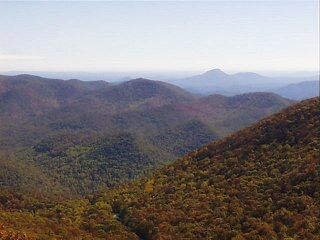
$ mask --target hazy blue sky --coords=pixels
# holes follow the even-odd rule
[[[201,71],[217,68],[229,71],[276,71],[319,71],[319,10],[318,1],[307,0],[293,1],[267,1],[260,1],[162,2],[118,2],[14,2],[0,1],[0,72],[13,70],[28,71],[133,71],[140,70],[157,71],[162,70]]]

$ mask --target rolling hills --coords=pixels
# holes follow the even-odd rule
[[[78,80],[68,80],[48,79],[27,75],[21,75],[12,77],[0,76],[0,122],[0,140],[2,157],[0,162],[15,173],[10,182],[4,181],[3,186],[14,186],[24,190],[44,185],[42,189],[49,189],[58,194],[62,189],[69,194],[84,195],[108,187],[112,187],[120,183],[148,173],[159,166],[168,163],[192,150],[229,134],[293,103],[272,93],[253,93],[230,97],[215,95],[204,97],[198,97],[171,84],[143,79],[137,79],[115,85],[104,82],[85,82]],[[46,181],[40,181],[35,185],[36,175],[45,176]],[[15,166],[28,166],[29,171],[23,176],[23,167]]]
[[[225,138],[206,145],[193,151],[150,175],[118,187],[82,198],[65,201],[55,201],[34,195],[27,195],[8,190],[0,192],[0,236],[10,236],[14,239],[174,239],[318,239],[320,233],[319,216],[320,203],[319,134],[319,98],[314,98],[296,104],[260,121]]]

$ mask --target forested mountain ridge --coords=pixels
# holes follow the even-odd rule
[[[9,76],[0,76],[0,104],[1,112],[0,141],[3,152],[2,164],[15,173],[10,181],[5,181],[5,186],[22,186],[26,189],[32,186],[47,185],[45,189],[51,188],[59,190],[62,185],[70,192],[83,194],[116,184],[146,173],[160,164],[169,162],[193,149],[232,132],[290,104],[290,101],[268,93],[246,94],[230,98],[219,96],[199,98],[171,84],[143,79],[137,79],[116,85],[103,82],[85,82],[78,80],[68,80],[46,79],[29,75]],[[33,184],[36,178],[33,172],[37,172],[39,176],[46,175],[48,180]],[[17,165],[33,167],[24,177],[23,167],[17,167]],[[119,152],[105,151],[107,145],[115,147]],[[11,152],[18,147],[29,147],[11,155]],[[118,158],[125,152],[129,154],[126,158]],[[130,153],[126,146],[135,152]],[[143,165],[133,166],[138,162]],[[106,146],[100,144],[102,141]]]
[[[319,130],[320,118],[319,97],[298,103],[251,126],[235,133],[224,139],[213,142],[182,157],[172,164],[164,167],[148,177],[141,178],[117,188],[107,190],[83,198],[65,201],[54,201],[35,195],[26,195],[10,190],[0,191],[0,237],[14,239],[131,239],[233,239],[319,239],[320,231],[319,211],[320,207]]]
[[[101,81],[97,82],[87,82],[76,80],[69,80],[47,79],[29,75],[20,75],[18,76],[0,76],[0,104],[1,114],[0,119],[2,124],[0,129],[1,139],[1,145],[11,147],[32,145],[44,135],[66,130],[75,130],[100,132],[112,129],[115,122],[120,115],[125,112],[132,112],[145,111],[160,108],[175,101],[177,102],[189,99],[194,99],[194,96],[172,85],[160,82],[141,79],[134,80],[117,85],[112,85],[106,82]]]
[[[155,131],[159,128],[167,128],[181,123],[181,118],[187,121],[196,119],[202,121],[215,132],[219,126],[215,125],[223,115],[219,116],[215,112],[227,108],[225,113],[232,112],[226,118],[238,117],[239,112],[232,111],[228,106],[210,107],[215,105],[215,99],[197,97],[171,84],[143,79],[137,79],[115,85],[104,82],[86,82],[78,80],[67,80],[47,79],[29,75],[20,75],[16,76],[0,76],[0,108],[1,112],[0,119],[1,123],[0,132],[2,147],[13,147],[30,146],[49,135],[66,130],[88,132],[100,132],[119,133],[119,128],[125,128],[133,130],[140,134],[142,130],[140,126],[136,124],[138,122],[145,126],[151,126],[146,132]],[[248,115],[244,122],[237,125],[229,126],[233,129],[239,129],[259,119],[292,103],[275,95],[269,95],[277,101],[269,102],[269,106],[260,106],[253,109],[255,106],[243,104],[240,110],[257,112],[257,116]],[[239,96],[233,100],[230,97],[229,101],[237,101],[243,98],[249,98],[251,103],[265,99],[266,94],[260,96],[246,95]],[[218,134],[222,136],[230,133],[226,128]],[[211,118],[215,116],[217,119]]]
[[[71,194],[87,194],[106,187],[110,187],[149,172],[160,165],[168,163],[194,149],[220,138],[284,107],[293,102],[270,93],[253,93],[230,97],[215,95],[201,98],[193,95],[171,84],[144,79],[136,79],[115,85],[104,82],[85,82],[78,80],[66,80],[48,79],[27,75],[20,75],[11,77],[0,76],[0,122],[0,140],[2,155],[1,164],[14,174],[10,181],[4,181],[4,186],[17,187],[21,190],[43,185],[43,189],[51,189],[56,193],[62,189]],[[35,184],[37,175],[47,177],[42,180]],[[29,171],[24,174],[22,166],[28,166]]]
[[[114,203],[114,210],[120,214],[123,222],[145,239],[170,239],[175,238],[188,239],[317,239],[320,235],[319,213],[320,206],[319,131],[320,121],[319,98],[314,98],[297,104],[269,117],[222,140],[210,144],[191,153],[156,173],[150,178],[132,183],[125,191],[121,190]]]
[[[85,82],[73,79],[67,81],[56,79],[48,79],[30,75],[19,75],[17,76],[0,76],[0,111],[1,109],[0,120],[1,124],[0,129],[0,138],[1,148],[8,148],[26,146],[30,146],[38,140],[42,138],[44,134],[50,134],[54,131],[55,121],[61,117],[63,113],[59,113],[60,110],[87,92],[91,92],[100,89],[108,88],[109,83],[101,81],[95,82]]]

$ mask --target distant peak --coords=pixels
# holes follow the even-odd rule
[[[220,69],[216,68],[217,69],[213,69],[206,72],[200,75],[203,75],[201,76],[216,77],[225,77],[229,75],[227,74]]]
[[[221,69],[217,68],[216,69],[212,69],[206,72],[207,73],[224,73]]]
[[[218,68],[214,69],[213,69],[206,72],[203,74],[221,74],[225,75],[227,74],[220,69]]]
[[[127,81],[124,82],[126,83],[130,83],[128,84],[137,83],[145,83],[149,82],[147,83],[152,82],[156,82],[153,80],[148,79],[144,78],[140,78],[142,77],[139,78],[131,79]]]
[[[146,84],[155,83],[156,81],[144,78],[134,78],[136,79],[131,79],[127,81],[122,82],[122,84],[129,85],[142,84]]]
[[[141,77],[133,79],[130,80],[132,81],[152,81],[152,80]]]

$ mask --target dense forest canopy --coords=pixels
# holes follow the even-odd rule
[[[48,198],[40,193],[30,194],[23,193],[7,188],[2,188],[0,199],[0,236],[4,239],[162,239],[317,239],[320,234],[319,213],[320,205],[319,130],[320,118],[318,97],[294,105],[251,126],[235,133],[226,138],[211,143],[191,152],[147,177],[143,177],[125,185],[81,198],[68,200]],[[38,146],[41,150],[46,150],[46,146]]]
[[[2,176],[2,185],[15,188],[23,192],[42,188],[42,193],[75,196],[91,194],[102,189],[109,188],[143,175],[150,173],[155,169],[171,162],[196,148],[223,137],[289,105],[293,102],[271,93],[251,93],[230,97],[215,95],[204,97],[196,96],[172,84],[144,79],[136,79],[117,84],[100,81],[87,82],[78,80],[70,80],[48,79],[30,75],[19,75],[17,76],[0,76],[0,136]]]

